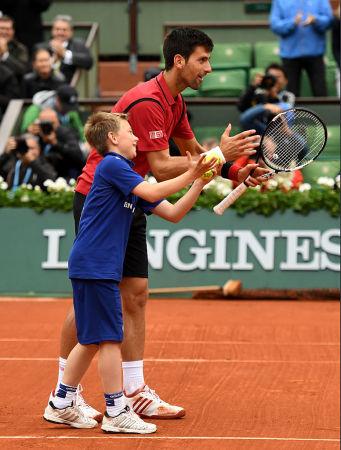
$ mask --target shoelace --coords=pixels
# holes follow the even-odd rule
[[[162,401],[158,395],[156,394],[155,390],[153,390],[146,385],[143,391],[148,394],[150,395],[148,396],[155,400],[161,403]]]
[[[77,388],[76,395],[76,404],[77,406],[81,406],[89,408],[91,408],[90,405],[87,404],[84,398],[81,393],[82,393],[83,389],[82,385],[80,383]]]

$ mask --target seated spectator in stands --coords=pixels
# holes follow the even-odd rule
[[[0,5],[0,9],[4,15],[5,14],[13,18],[16,26],[16,35],[19,41],[23,43],[28,49],[31,56],[32,54],[34,45],[44,40],[41,14],[48,9],[53,0],[1,0]]]
[[[60,86],[65,83],[65,78],[61,73],[55,74],[53,71],[51,54],[50,51],[45,48],[39,48],[34,52],[33,59],[33,71],[23,76],[22,95],[25,98],[31,98],[38,92],[45,90],[56,90]]]
[[[306,71],[308,75],[314,96],[327,96],[327,91],[325,73],[325,69],[323,57],[325,52],[326,42],[326,30],[330,27],[332,20],[332,12],[329,0],[323,0],[305,1],[301,2],[292,0],[273,0],[271,9],[270,20],[271,30],[280,37],[280,55],[282,59],[284,68],[288,74],[288,89],[293,92],[296,96],[300,96],[300,82],[302,69]]]
[[[33,186],[39,186],[44,190],[44,182],[48,179],[56,180],[56,172],[50,163],[48,163],[41,151],[37,137],[29,134],[25,134],[18,138],[10,138],[4,152],[0,157],[0,173],[8,184],[8,188],[13,191],[17,190],[20,185],[25,184],[30,184]]]
[[[0,61],[15,74],[20,84],[23,75],[28,71],[29,57],[27,48],[15,38],[14,24],[13,19],[8,16],[2,15],[4,16],[0,16]]]
[[[10,100],[20,97],[20,88],[16,78],[13,72],[9,69],[0,61],[0,122]]]
[[[282,69],[274,68],[273,63],[266,72],[264,76],[258,74],[246,91],[240,98],[237,107],[241,113],[240,120],[242,126],[244,130],[255,128],[258,134],[262,134],[265,130],[267,125],[275,115],[292,107],[293,106],[294,96],[290,93],[282,90],[285,85],[285,73]],[[284,75],[281,76],[275,75],[276,72]]]
[[[88,70],[92,67],[93,63],[92,57],[89,50],[81,39],[73,38],[73,30],[71,17],[66,15],[59,15],[54,18],[52,29],[52,38],[48,44],[53,54],[54,65],[54,69],[59,71],[64,75],[67,82],[71,82],[72,77],[77,69],[83,69]]]
[[[71,128],[76,132],[79,141],[84,142],[83,126],[78,109],[78,95],[77,90],[69,85],[60,85],[57,91],[42,91],[34,95],[32,102],[34,103],[27,108],[24,114],[21,126],[21,132],[29,131],[31,132],[30,126],[34,123],[43,109],[47,107],[51,108],[56,111],[61,125]]]
[[[75,178],[80,174],[85,163],[85,159],[81,150],[76,133],[72,130],[60,124],[57,114],[54,110],[48,108],[41,111],[39,115],[39,121],[35,125],[34,134],[39,136],[42,151],[46,158],[56,170],[58,177],[62,177],[66,179]]]

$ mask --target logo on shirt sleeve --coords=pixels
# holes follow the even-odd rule
[[[158,139],[163,137],[163,132],[162,130],[159,130],[155,131],[150,131],[149,133],[150,139]]]

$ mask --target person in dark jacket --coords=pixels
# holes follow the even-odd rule
[[[38,132],[42,151],[46,158],[56,170],[58,177],[62,177],[66,179],[77,178],[80,174],[85,163],[85,160],[79,144],[78,137],[74,130],[60,125],[57,113],[52,109],[46,108],[40,112],[38,122],[39,128]]]
[[[0,174],[5,179],[8,184],[8,188],[13,191],[17,190],[20,185],[25,184],[30,184],[44,189],[44,183],[47,179],[56,180],[57,173],[41,152],[41,149],[37,137],[30,134],[24,134],[17,139],[11,137],[4,152],[0,157]]]
[[[13,18],[16,26],[16,33],[17,39],[21,42],[28,48],[30,55],[32,54],[34,45],[40,42],[44,41],[43,28],[41,14],[49,8],[53,0],[1,0],[0,5],[0,9],[3,13]]]
[[[14,72],[19,82],[21,82],[22,77],[28,70],[29,56],[27,48],[15,38],[15,32],[13,19],[8,16],[0,16],[0,59],[4,65]]]
[[[3,62],[0,62],[0,122],[10,100],[20,97],[20,88],[16,78],[11,70],[5,66]]]
[[[25,98],[31,98],[38,92],[46,90],[49,91],[56,90],[61,85],[65,84],[65,79],[63,75],[59,73],[54,73],[52,66],[52,56],[48,49],[44,48],[37,48],[33,57],[33,71],[25,75],[23,79],[22,92],[22,96]]]
[[[72,77],[77,69],[83,69],[88,70],[93,66],[93,61],[89,50],[81,39],[73,38],[73,30],[71,17],[66,15],[57,15],[54,20],[51,32],[52,38],[48,44],[43,44],[44,46],[48,45],[52,51],[54,60],[54,69],[59,71],[64,75],[67,82],[71,82]]]

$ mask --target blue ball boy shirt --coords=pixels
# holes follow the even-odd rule
[[[137,185],[145,180],[132,169],[133,163],[121,155],[111,152],[106,154],[96,169],[93,183],[85,202],[80,221],[79,231],[73,245],[68,263],[70,278],[87,279],[103,279],[120,281],[122,277],[122,271],[127,242],[134,211],[137,205],[147,212],[156,207],[161,201],[150,203],[138,197],[131,192]]]

